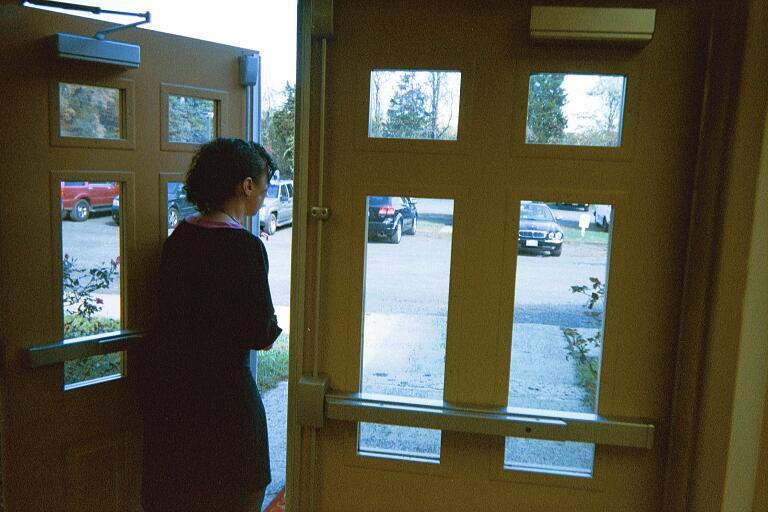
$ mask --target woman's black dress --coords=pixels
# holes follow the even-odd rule
[[[165,243],[160,266],[158,335],[140,350],[136,370],[145,423],[142,502],[146,510],[234,510],[249,495],[270,483],[269,453],[265,412],[259,393],[248,367],[249,350],[269,347],[282,331],[277,325],[267,279],[268,263],[266,251],[260,239],[243,229],[234,229],[229,225],[212,226],[188,220],[179,225]]]

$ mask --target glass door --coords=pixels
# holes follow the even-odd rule
[[[4,507],[8,510],[140,510],[142,416],[131,383],[132,369],[131,346],[145,341],[140,333],[149,329],[154,319],[155,271],[161,240],[180,216],[189,213],[177,191],[168,189],[160,174],[185,171],[198,144],[214,136],[244,136],[246,91],[240,84],[235,61],[246,50],[143,30],[121,32],[123,38],[141,46],[141,63],[138,70],[61,58],[41,43],[57,32],[91,35],[106,27],[106,23],[9,4],[3,7],[1,36],[12,80],[5,83],[3,109],[6,122],[0,132],[6,149],[0,180],[1,237],[0,306],[3,346],[2,417]]]
[[[333,37],[323,39],[322,22],[304,36],[303,134],[308,137],[309,205],[319,205],[306,227],[302,358],[293,445],[298,475],[292,505],[299,510],[536,510],[659,510],[661,497],[682,279],[692,158],[684,143],[695,133],[699,120],[690,95],[701,96],[702,82],[693,81],[705,44],[693,4],[657,11],[654,40],[643,46],[565,44],[535,45],[528,40],[529,5],[407,4],[333,2]]]

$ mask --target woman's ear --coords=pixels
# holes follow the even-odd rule
[[[243,180],[242,185],[243,191],[246,198],[250,197],[250,196],[255,190],[255,185],[254,181],[252,177],[247,177]]]

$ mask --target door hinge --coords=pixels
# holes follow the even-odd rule
[[[310,210],[310,215],[314,218],[320,220],[327,220],[330,216],[330,209],[327,207],[313,206]]]

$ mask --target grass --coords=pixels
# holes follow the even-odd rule
[[[438,235],[446,228],[446,224],[439,222],[426,221],[419,218],[416,230],[417,234],[424,235],[424,234],[433,235]]]
[[[288,334],[284,332],[278,338],[275,342],[272,349],[268,351],[260,351],[258,361],[258,378],[257,382],[259,390],[263,392],[274,388],[281,382],[288,379]]]
[[[583,237],[579,228],[565,226],[561,226],[565,237],[566,242],[568,242],[602,244],[607,244],[609,239],[609,233],[601,230],[595,230],[587,229]]]

